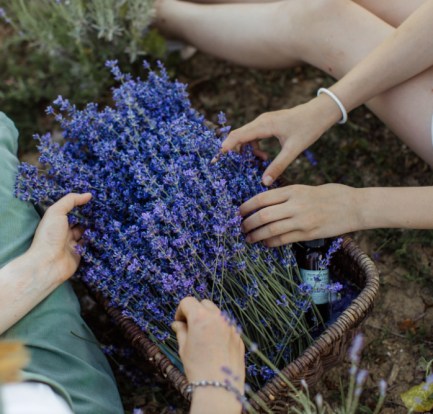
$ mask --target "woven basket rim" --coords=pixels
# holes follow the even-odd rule
[[[371,310],[379,289],[379,274],[373,262],[356,244],[350,237],[344,235],[342,246],[338,253],[342,251],[352,259],[365,273],[365,283],[360,293],[342,313],[333,324],[326,329],[301,355],[280,371],[290,380],[303,378],[302,374],[305,367],[311,366],[322,354],[327,352],[334,343],[342,338],[346,332],[359,326]],[[121,310],[109,305],[109,301],[105,299],[98,293],[93,292],[106,311],[115,321],[122,332],[134,348],[156,368],[160,371],[167,380],[189,401],[191,396],[186,391],[188,384],[187,378],[147,336],[130,318],[122,315]],[[265,403],[274,400],[276,394],[282,391],[287,392],[287,385],[278,376],[268,382],[256,393]]]

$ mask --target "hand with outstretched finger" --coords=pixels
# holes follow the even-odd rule
[[[280,152],[264,171],[262,179],[264,185],[269,186],[279,177],[293,160],[303,151],[317,141],[324,132],[339,120],[341,114],[333,102],[320,96],[308,102],[290,109],[264,113],[251,122],[231,132],[223,142],[221,148],[221,154],[233,150],[239,151],[242,145],[251,144],[256,155],[262,159],[267,159],[267,154],[258,147],[258,140],[274,137],[278,139],[281,146]]]

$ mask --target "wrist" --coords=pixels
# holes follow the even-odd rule
[[[348,118],[348,114],[346,109],[343,103],[342,102],[335,93],[328,89],[323,87],[318,90],[317,95],[318,96],[319,96],[323,94],[329,97],[335,104],[339,109],[341,113],[341,120],[337,122],[339,123],[337,124],[344,124],[347,122]]]
[[[363,229],[380,228],[413,228],[422,229],[433,228],[433,221],[430,213],[433,196],[433,187],[424,187],[376,188],[369,188],[359,189],[359,208],[360,216],[362,221]]]
[[[342,117],[342,113],[339,107],[334,100],[325,94],[322,93],[310,101],[314,106],[317,113],[317,121],[322,123],[322,127],[326,130],[341,121]]]
[[[354,208],[355,214],[357,218],[357,230],[364,230],[381,227],[380,222],[379,224],[380,218],[380,208],[377,204],[376,194],[380,197],[384,196],[374,188],[356,188],[355,191],[354,203]]]
[[[39,275],[43,275],[44,279],[51,284],[56,287],[60,285],[64,281],[62,277],[60,272],[56,270],[55,261],[48,257],[46,255],[31,247],[21,256],[22,264],[28,266],[32,268],[35,274]]]
[[[226,413],[228,414],[241,413],[242,409],[242,404],[236,394],[223,388],[213,387],[196,387],[192,395],[191,413],[210,414],[216,413],[214,414]]]
[[[44,299],[55,289],[60,285],[59,281],[55,278],[53,278],[47,273],[44,261],[30,251],[27,252],[13,260],[0,269],[0,302],[3,306],[0,321],[0,334],[4,332],[12,326]]]

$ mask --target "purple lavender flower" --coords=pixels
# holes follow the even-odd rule
[[[349,350],[349,357],[353,364],[359,364],[360,359],[360,355],[364,344],[364,337],[362,334],[358,334],[354,339],[351,346]]]
[[[275,372],[270,368],[267,366],[262,366],[260,370],[260,374],[264,381],[268,381],[274,377],[275,376]]]
[[[363,391],[363,386],[368,376],[368,371],[364,369],[362,369],[356,374],[355,383],[354,395],[358,398],[360,397]]]
[[[289,305],[287,295],[284,294],[280,296],[281,297],[276,299],[276,304],[281,307],[287,307]]]
[[[341,247],[343,242],[343,238],[340,237],[333,240],[325,256],[321,261],[320,264],[320,268],[324,269],[329,268],[331,260],[333,256]]]
[[[223,126],[227,123],[227,119],[225,113],[221,111],[220,113],[219,111],[218,118],[218,124],[222,126]]]
[[[2,20],[7,24],[11,24],[12,22],[10,18],[8,16],[4,8],[0,7],[0,20]]]
[[[366,380],[368,376],[368,371],[364,369],[363,369],[359,371],[356,377],[356,384],[358,387],[362,387]]]
[[[433,383],[433,374],[431,374],[426,378],[425,385],[423,387],[424,390],[427,391],[431,388],[431,386]]]
[[[307,149],[303,153],[309,162],[314,168],[315,165],[316,167],[318,163],[313,152],[312,151]]]
[[[379,382],[379,393],[381,398],[384,398],[387,390],[387,382],[383,379],[382,378]]]
[[[312,290],[313,289],[311,285],[307,283],[302,283],[298,286],[299,292],[300,292],[302,296],[307,296],[311,294]]]
[[[336,293],[340,292],[343,288],[343,286],[340,282],[336,282],[331,284],[330,284],[326,286],[326,290],[330,292],[331,293]]]

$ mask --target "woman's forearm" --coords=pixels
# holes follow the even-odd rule
[[[190,414],[218,414],[222,413],[227,414],[240,414],[242,410],[241,404],[237,399],[235,395],[224,389],[210,388],[201,388],[194,391],[190,412]]]
[[[433,187],[403,187],[399,188],[365,188],[355,189],[356,194],[354,207],[357,211],[359,225],[357,230],[361,230],[377,228],[397,228],[420,229],[433,229]]]
[[[340,99],[349,111],[366,102],[383,92],[409,79],[433,66],[433,0],[428,0],[394,31],[392,35],[383,42],[342,78],[330,88]]]
[[[61,284],[62,280],[56,276],[50,264],[45,262],[39,258],[33,257],[31,253],[27,252],[9,263],[0,270],[0,302],[1,306],[0,325],[0,334],[4,332],[11,327],[17,322]]]

